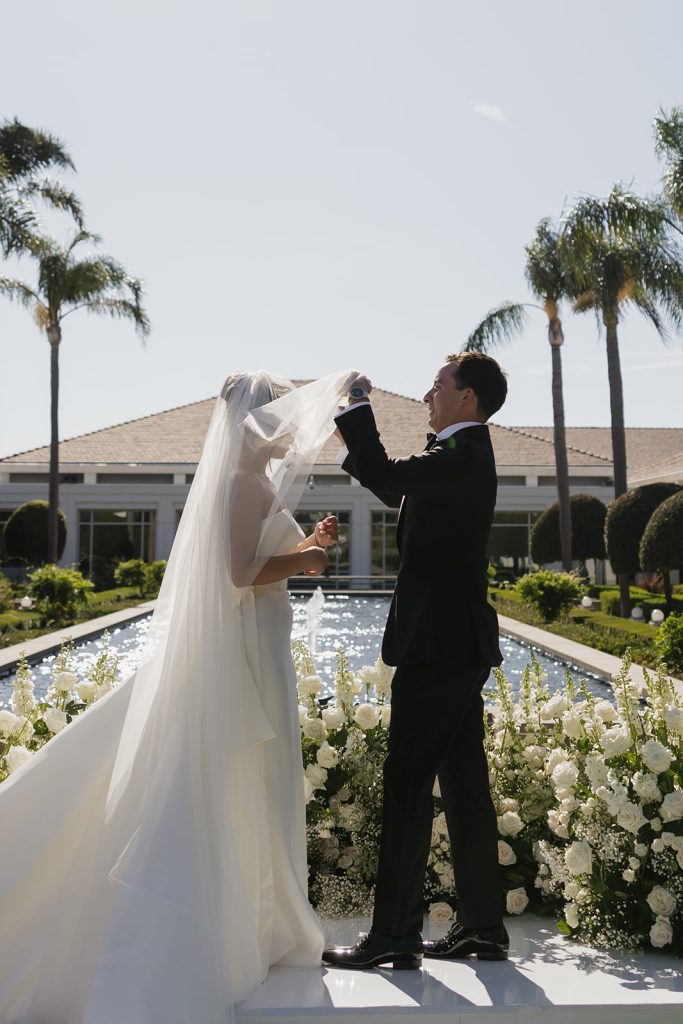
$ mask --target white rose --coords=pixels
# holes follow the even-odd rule
[[[677,707],[673,706],[666,709],[664,715],[664,720],[667,727],[670,731],[679,734],[683,734],[683,707]]]
[[[0,709],[0,736],[9,737],[20,725],[21,719],[11,711],[4,709]]]
[[[541,721],[548,721],[561,717],[565,711],[569,710],[570,703],[567,697],[563,693],[558,693],[554,695],[539,708]]]
[[[454,917],[453,910],[449,904],[445,902],[436,902],[429,905],[429,919],[438,923],[445,923],[451,920]]]
[[[590,874],[592,870],[592,848],[588,842],[584,841],[574,841],[565,851],[565,865],[567,869],[572,875]]]
[[[579,773],[575,765],[568,759],[557,764],[553,770],[551,776],[553,784],[559,788],[570,788],[576,783]]]
[[[672,821],[680,819],[683,815],[683,791],[679,790],[675,790],[665,795],[660,809],[664,821]]]
[[[49,708],[43,715],[43,720],[50,731],[55,734],[61,731],[67,724],[67,716],[65,712],[56,708]]]
[[[641,808],[637,805],[627,801],[619,805],[616,816],[616,821],[619,826],[635,835],[647,823],[647,819],[643,814]]]
[[[524,823],[516,811],[507,811],[498,818],[498,830],[501,835],[509,835],[513,836],[518,834],[524,827]]]
[[[594,712],[599,719],[606,723],[614,722],[619,716],[616,707],[610,702],[606,700],[601,700],[595,705]]]
[[[325,708],[322,712],[322,719],[326,727],[332,730],[338,730],[345,722],[345,715],[342,709],[333,705]]]
[[[365,731],[375,728],[378,725],[380,716],[378,708],[368,703],[364,703],[359,705],[355,712],[354,721]]]
[[[676,857],[677,863],[680,869],[683,870],[683,851],[679,851],[678,853],[677,851]]]
[[[636,843],[634,848],[635,854],[641,858],[647,855],[648,849],[646,845],[641,843]]]
[[[22,745],[17,745],[10,748],[6,756],[6,763],[10,773],[15,771],[33,756],[33,752]]]
[[[655,886],[646,898],[651,909],[655,915],[662,915],[668,917],[672,915],[676,909],[676,900],[673,894],[668,890],[661,886]]]
[[[316,716],[314,717],[305,716],[302,727],[304,735],[318,743],[323,742],[326,738],[326,730],[324,722]]]
[[[549,776],[551,774],[557,764],[566,760],[567,758],[567,754],[565,750],[561,748],[554,748],[549,754],[546,763],[546,771]]]
[[[78,679],[75,673],[68,671],[59,671],[54,673],[52,680],[52,686],[58,693],[68,694],[72,692],[77,684]]]
[[[339,759],[339,752],[326,741],[324,741],[318,750],[316,756],[316,760],[321,767],[327,769],[335,767]]]
[[[319,789],[324,788],[327,777],[327,770],[319,765],[310,764],[306,767],[305,772],[306,776],[309,780],[314,789]]]
[[[653,947],[661,948],[672,942],[673,936],[673,930],[671,924],[665,916],[658,916],[656,921],[650,930],[650,940]]]
[[[584,769],[594,793],[602,786],[606,786],[608,782],[608,769],[602,757],[595,755],[590,755],[585,758]]]
[[[313,696],[317,696],[320,692],[322,688],[322,683],[319,677],[315,675],[310,675],[300,679],[297,684],[297,690],[299,697]]]
[[[617,726],[607,730],[603,735],[600,740],[605,756],[609,758],[621,755],[626,753],[630,750],[632,743],[632,738],[629,730],[621,726]]]
[[[661,744],[655,740],[648,740],[641,748],[640,752],[643,760],[646,765],[653,773],[657,774],[667,771],[670,766],[672,760],[672,756],[669,750]]]
[[[584,732],[583,724],[579,715],[571,711],[566,711],[562,717],[562,725],[565,735],[570,738],[577,739],[581,738]]]
[[[525,760],[532,766],[541,764],[545,755],[546,750],[543,746],[532,744],[525,747],[522,753]]]
[[[76,687],[76,692],[81,701],[87,704],[93,701],[97,693],[97,686],[89,680],[85,680],[78,683]]]
[[[565,905],[565,919],[567,924],[573,929],[577,928],[579,924],[578,909],[578,905],[575,903],[570,903]]]
[[[500,803],[500,810],[501,814],[510,811],[519,811],[519,805],[518,801],[512,798],[504,798]]]
[[[383,705],[380,711],[380,722],[381,726],[385,729],[389,729],[391,717],[391,705]]]
[[[517,915],[522,913],[528,905],[529,900],[524,887],[520,887],[508,891],[506,897],[506,908],[509,914]]]
[[[661,838],[657,838],[652,841],[651,848],[654,853],[659,853],[663,852],[665,848],[665,844]]]
[[[625,869],[622,873],[622,877],[625,882],[630,883],[634,882],[635,878],[635,870],[628,868],[630,869]]]
[[[639,858],[635,856],[631,856],[628,860],[629,866],[631,869],[636,870],[640,868],[640,862]]]
[[[308,804],[314,797],[314,789],[310,781],[304,773],[303,777],[304,781],[304,791],[305,803]]]
[[[516,863],[517,859],[516,855],[510,845],[503,840],[498,839],[498,863],[504,866],[509,866]]]

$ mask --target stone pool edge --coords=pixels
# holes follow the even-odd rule
[[[29,663],[33,663],[58,650],[62,642],[68,636],[76,642],[84,641],[106,629],[113,629],[145,617],[154,611],[156,600],[151,600],[128,608],[119,612],[110,613],[78,624],[64,627],[58,630],[8,647],[0,650],[0,676],[11,673],[16,670],[21,652],[25,655]]]
[[[503,615],[499,615],[501,632],[533,648],[537,648],[548,654],[553,655],[610,683],[621,668],[621,660],[614,656]],[[85,640],[105,629],[112,629],[144,617],[153,612],[157,601],[152,600],[120,612],[116,612],[50,633],[0,650],[0,676],[14,672],[22,651],[30,663],[38,661],[57,650],[66,636],[70,636],[75,642]],[[643,667],[633,663],[632,672],[633,679],[640,684],[644,683]],[[672,678],[673,683],[679,694],[683,697],[683,681]]]

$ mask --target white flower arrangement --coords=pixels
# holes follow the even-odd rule
[[[598,947],[663,948],[683,956],[683,702],[662,670],[647,678],[647,697],[631,684],[628,658],[613,684],[615,703],[597,699],[584,688],[578,694],[569,674],[563,690],[551,696],[533,653],[515,696],[503,672],[497,669],[495,692],[487,693],[486,749],[499,832],[498,857],[503,900],[508,913],[516,915],[529,911],[555,914],[561,931]],[[334,698],[320,701],[316,668],[305,645],[297,640],[292,649],[298,684],[311,898],[322,916],[366,915],[371,910],[382,815],[382,769],[387,750],[392,670],[380,661],[354,674],[338,650]],[[23,659],[18,670],[10,709],[0,709],[0,782],[25,765],[41,747],[117,683],[117,660],[107,645],[83,680],[74,672],[71,643],[66,644],[56,659],[47,701],[35,701],[31,672]],[[433,920],[446,923],[453,918],[456,896],[447,825],[438,783],[435,779],[432,838],[424,890],[425,909]]]

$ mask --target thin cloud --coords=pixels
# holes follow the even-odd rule
[[[477,115],[484,118],[502,121],[506,120],[506,116],[501,107],[493,104],[484,103],[474,104],[474,110]]]

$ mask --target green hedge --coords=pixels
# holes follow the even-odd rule
[[[8,558],[23,559],[31,565],[40,565],[46,562],[48,555],[48,502],[43,500],[30,500],[16,508],[5,524],[3,535],[5,551]],[[62,555],[66,540],[66,517],[60,508],[58,514],[58,560]]]
[[[601,558],[605,557],[604,534],[604,527],[607,510],[605,505],[597,498],[587,494],[577,494],[570,497],[572,536],[572,559],[582,561],[593,558]],[[562,560],[559,515],[559,502],[555,502],[541,514],[535,523],[531,535],[531,555],[534,562],[541,565]]]
[[[678,484],[655,483],[630,490],[611,503],[608,509],[605,524],[605,539],[607,555],[615,574],[625,573],[633,576],[641,569],[640,546],[647,525],[656,509],[667,499],[682,490]]]

